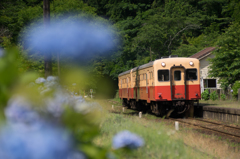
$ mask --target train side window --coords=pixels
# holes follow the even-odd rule
[[[158,81],[169,81],[169,70],[158,70]]]
[[[187,80],[197,80],[197,69],[187,69],[186,72],[186,76]]]
[[[181,79],[181,71],[177,70],[175,71],[174,72],[174,80],[176,81],[180,81]]]

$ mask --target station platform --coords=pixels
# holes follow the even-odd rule
[[[201,117],[205,119],[213,119],[225,122],[233,123],[238,124],[240,124],[240,109],[232,108],[228,108],[222,107],[212,106],[201,104],[197,105],[199,106],[195,105],[194,108],[194,116],[197,117]]]

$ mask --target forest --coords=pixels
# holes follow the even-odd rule
[[[219,77],[223,88],[233,84],[240,79],[240,4],[240,0],[137,0],[56,0],[50,0],[50,18],[59,18],[64,15],[76,17],[82,20],[93,21],[97,20],[104,24],[110,24],[113,28],[115,35],[113,40],[118,45],[104,56],[99,55],[93,56],[87,60],[79,61],[83,67],[94,75],[88,87],[97,89],[99,80],[96,79],[105,77],[114,82],[116,87],[118,74],[122,72],[157,59],[162,56],[177,55],[180,57],[188,57],[198,52],[207,47],[218,47],[214,52],[215,58],[210,60],[212,61],[210,77]],[[29,26],[43,22],[43,0],[1,0],[0,5],[0,47],[5,48],[15,46],[21,49],[19,57],[20,62],[19,70],[23,72],[31,71],[35,71],[42,75],[44,71],[43,57],[38,55],[33,54],[29,55],[27,49],[24,48],[24,44],[21,38],[28,30]],[[53,57],[53,75],[58,75],[56,57]],[[63,59],[61,62],[61,71],[64,71],[65,67],[64,63],[70,59]]]

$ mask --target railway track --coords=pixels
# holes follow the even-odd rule
[[[168,118],[173,121],[177,121],[183,123],[195,126],[215,132],[219,133],[233,137],[239,138],[240,140],[240,128],[220,123],[210,121],[201,119],[187,118],[189,119],[180,119]]]
[[[240,140],[240,127],[232,126],[221,123],[214,122],[202,119],[191,118],[185,119],[168,118],[167,120],[178,121],[185,124],[191,125],[202,128],[203,129],[208,130],[212,132],[218,133],[223,135],[231,137],[231,138],[234,137],[238,139],[239,142]],[[137,115],[139,111],[134,112],[130,113],[125,112],[122,114],[127,115]],[[113,114],[114,112],[117,113],[115,111],[111,111]],[[161,119],[162,122],[162,118],[159,119],[159,120]],[[120,107],[122,106],[117,106]],[[121,110],[120,111],[121,113]],[[156,122],[156,119],[155,120]]]

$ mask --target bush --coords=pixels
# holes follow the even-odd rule
[[[214,100],[218,99],[218,93],[217,95],[216,91],[212,91],[214,92],[210,93],[210,99],[214,101]]]
[[[237,97],[238,95],[238,90],[240,87],[240,81],[236,81],[233,86],[233,88],[232,86],[233,92],[232,93],[234,97]]]
[[[225,94],[221,94],[220,97],[223,101],[224,100],[226,99],[226,95]]]
[[[204,100],[208,100],[209,98],[209,92],[210,91],[206,90],[201,94],[202,99]]]

